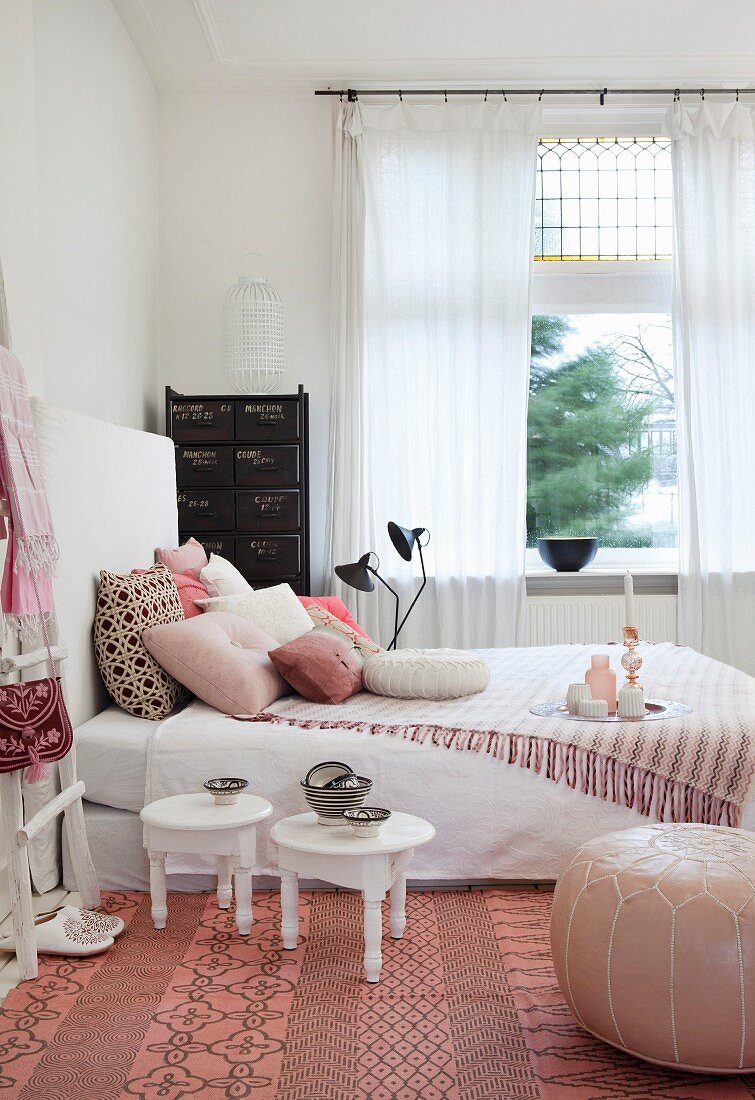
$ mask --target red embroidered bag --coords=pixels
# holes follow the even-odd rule
[[[27,768],[26,778],[31,784],[45,778],[48,772],[47,763],[59,760],[70,751],[73,740],[72,724],[63,698],[61,682],[55,675],[55,666],[47,626],[40,599],[36,576],[30,572],[39,614],[51,675],[43,679],[0,686],[0,773]],[[6,463],[16,506],[16,515],[21,516],[17,490],[11,464]]]
[[[0,687],[0,772],[8,772],[28,767],[26,779],[33,784],[47,775],[46,764],[60,759],[70,751],[73,738],[72,726],[63,698],[60,679],[53,677],[24,683],[16,683]]]

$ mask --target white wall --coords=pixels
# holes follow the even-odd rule
[[[3,0],[0,4],[0,258],[2,262],[11,331],[15,350],[25,364],[30,390],[39,395],[42,391],[42,339],[40,330],[38,220],[35,105],[34,96],[34,30],[32,0]]]
[[[310,394],[311,447],[312,591],[321,591],[325,511],[329,392],[330,217],[332,174],[332,125],[330,105],[307,91],[162,92],[159,104],[160,345],[162,382],[183,393],[228,393],[223,366],[222,339],[222,301],[227,287],[237,279],[241,254],[254,250],[265,255],[264,273],[281,293],[285,313],[286,377],[281,390],[292,393],[301,382]]]
[[[157,353],[156,98],[153,83],[109,0],[2,0],[0,7],[0,244],[14,348],[24,364],[31,392],[57,404],[139,428],[158,426]]]
[[[109,0],[34,0],[40,258],[45,369],[44,396],[49,402],[134,427],[157,427],[156,101],[153,83]]]

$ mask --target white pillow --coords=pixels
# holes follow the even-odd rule
[[[240,595],[249,595],[254,591],[240,572],[226,559],[219,555],[212,553],[208,563],[200,572],[200,580],[206,585],[210,597],[222,597]]]
[[[250,595],[223,596],[195,602],[207,612],[223,611],[237,614],[271,636],[280,646],[301,636],[314,628],[313,621],[288,584],[279,584],[266,589],[252,590]]]

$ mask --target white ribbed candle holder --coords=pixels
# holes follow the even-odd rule
[[[569,714],[576,715],[579,713],[579,704],[582,699],[592,699],[592,694],[589,685],[583,682],[569,684],[566,697],[566,706]]]
[[[608,716],[608,704],[606,700],[602,699],[580,699],[578,714],[583,717],[600,718],[604,718]]]
[[[620,718],[633,718],[644,717],[646,713],[643,688],[637,684],[625,684],[618,693],[618,713]]]

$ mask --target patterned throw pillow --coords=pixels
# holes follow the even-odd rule
[[[369,638],[358,633],[350,626],[324,608],[314,605],[309,605],[306,610],[316,628],[326,628],[329,632],[337,634],[347,640],[361,652],[365,657],[382,651],[381,647]]]
[[[97,663],[105,685],[114,702],[127,712],[141,718],[157,720],[166,716],[185,695],[184,689],[160,667],[142,643],[141,634],[145,627],[183,620],[184,616],[177,588],[170,572],[162,563],[143,573],[120,575],[101,570],[94,625],[94,640]]]

